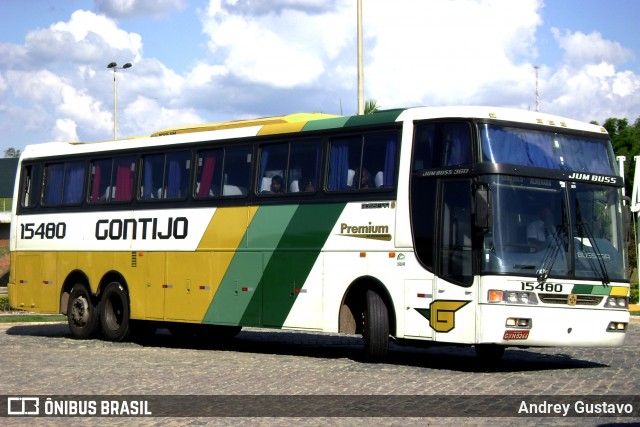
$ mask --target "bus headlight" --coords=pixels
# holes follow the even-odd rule
[[[608,333],[609,332],[625,332],[627,328],[627,323],[621,322],[610,322],[607,328]]]
[[[605,306],[605,307],[612,308],[628,308],[628,297],[623,297],[609,296],[606,301]]]
[[[536,295],[532,292],[514,291],[488,290],[488,303],[526,304],[530,305],[533,304],[539,304]]]

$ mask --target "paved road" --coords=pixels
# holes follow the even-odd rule
[[[633,319],[624,347],[613,349],[594,348],[508,349],[501,363],[494,366],[480,365],[472,348],[443,347],[419,348],[392,346],[388,362],[381,364],[366,364],[361,361],[361,341],[356,337],[247,329],[230,342],[220,343],[178,339],[163,329],[146,343],[112,343],[99,340],[75,340],[70,337],[66,324],[0,324],[0,354],[4,367],[0,377],[0,395],[245,395],[247,408],[257,401],[250,395],[386,395],[390,396],[434,395],[540,395],[551,402],[563,395],[627,395],[634,406],[640,406],[640,319]],[[286,426],[315,425],[538,425],[595,425],[640,422],[640,418],[417,418],[329,418],[320,409],[317,418],[137,418],[133,420],[124,418],[99,419],[72,418],[40,419],[48,424],[71,425],[101,424],[113,426],[148,425],[278,425]],[[7,418],[1,420],[3,425],[26,425],[29,419]],[[292,406],[301,403],[292,398]]]

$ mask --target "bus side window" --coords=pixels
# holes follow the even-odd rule
[[[433,123],[418,125],[416,128],[414,150],[413,171],[417,171],[425,169],[448,167],[469,164],[471,163],[471,132],[469,124],[462,122],[457,122],[453,123]]]
[[[362,137],[358,137],[337,138],[331,141],[330,147],[329,166],[329,174],[327,184],[327,191],[343,191],[352,189],[354,184],[356,170],[360,168],[362,149]]]
[[[287,190],[287,162],[289,151],[289,143],[281,143],[279,144],[270,144],[261,146],[260,155],[260,168],[258,186],[257,184],[258,193],[263,194],[284,194]]]
[[[22,194],[20,198],[20,206],[27,208],[31,207],[35,204],[33,199],[32,201],[33,173],[33,166],[29,165],[30,166],[25,166],[22,170]]]
[[[189,183],[189,177],[191,161],[191,151],[169,152],[166,157],[164,184],[161,192],[158,192],[158,198],[175,199],[187,197]]]
[[[112,195],[111,196],[112,191],[110,183],[111,179],[111,175],[112,159],[103,159],[99,160],[94,160],[91,164],[91,174],[89,203],[96,203],[102,201],[107,201],[111,199]]]
[[[140,193],[140,198],[144,200],[151,200],[156,198],[157,191],[162,188],[162,183],[164,172],[164,155],[148,155],[143,157],[142,164],[142,175]]]
[[[250,177],[252,165],[252,155],[250,145],[241,147],[225,148],[223,184],[222,196],[242,196],[246,195]]]
[[[221,181],[222,179],[223,157],[224,153],[223,149],[212,149],[199,151],[197,157],[195,198],[204,198],[220,196],[222,187]]]
[[[393,132],[367,134],[363,136],[336,139],[331,141],[329,167],[328,191],[357,190],[367,190],[379,188],[393,188],[395,176],[397,149],[397,133]]]
[[[295,193],[315,193],[317,189],[319,164],[320,160],[320,146],[318,142],[313,141],[307,142],[295,142],[291,144],[288,174],[287,172],[288,191]]]
[[[367,171],[368,174],[366,186],[360,186],[360,188],[390,188],[394,186],[397,149],[397,133],[377,133],[364,136],[364,141],[362,169]]]
[[[84,192],[85,172],[85,161],[73,161],[62,163],[45,165],[44,188],[43,204],[48,205],[71,204],[76,204],[81,203]]]

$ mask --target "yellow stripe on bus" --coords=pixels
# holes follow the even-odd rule
[[[620,286],[613,286],[610,292],[610,296],[620,296],[624,297],[628,296],[629,292],[629,288]]]

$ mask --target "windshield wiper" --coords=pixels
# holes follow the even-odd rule
[[[547,280],[548,276],[551,271],[559,253],[564,243],[560,236],[566,233],[566,224],[556,226],[555,232],[551,233],[551,236],[540,266],[536,272],[538,282],[541,284]]]

